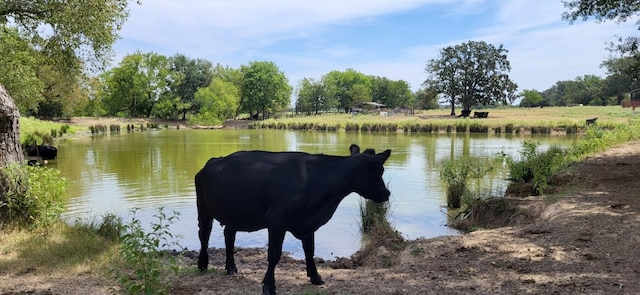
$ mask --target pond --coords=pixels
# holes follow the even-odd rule
[[[129,221],[132,208],[140,208],[135,216],[145,224],[156,221],[157,208],[164,207],[164,213],[179,212],[179,220],[172,225],[173,234],[181,236],[179,244],[191,250],[199,250],[194,177],[210,157],[224,156],[239,150],[299,151],[337,155],[348,155],[349,144],[356,143],[362,148],[392,149],[391,158],[386,162],[384,178],[391,192],[389,221],[405,238],[412,239],[423,237],[427,238],[458,233],[446,226],[447,216],[445,189],[439,178],[439,162],[444,159],[470,156],[490,158],[501,152],[517,156],[525,140],[538,140],[544,148],[553,145],[568,146],[577,140],[575,136],[547,136],[533,137],[529,135],[443,134],[364,133],[269,130],[160,130],[133,133],[111,134],[72,138],[58,143],[58,159],[50,163],[51,167],[59,169],[69,182],[68,191],[70,198],[63,216],[67,221],[98,219],[105,214],[113,213]],[[316,256],[328,259],[350,256],[360,248],[359,207],[361,196],[351,193],[341,204],[331,220],[316,233]],[[506,188],[507,171],[503,168],[494,171],[481,182],[482,190],[495,196],[501,196]],[[267,230],[250,233],[238,233],[236,245],[242,247],[267,247]],[[299,259],[303,257],[302,245],[288,233],[283,249]],[[210,247],[225,247],[221,227],[216,223],[213,228]]]

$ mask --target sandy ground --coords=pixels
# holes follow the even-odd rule
[[[319,261],[319,271],[326,283],[322,286],[311,285],[306,277],[303,261],[284,257],[276,269],[276,280],[279,294],[640,294],[640,180],[640,141],[635,141],[609,150],[572,166],[570,171],[558,177],[554,195],[545,199],[539,197],[509,200],[523,210],[508,218],[507,226],[460,235],[408,241],[403,249],[395,250],[382,247],[375,249],[373,255],[360,266],[355,266],[350,257],[333,261]],[[259,294],[266,265],[266,255],[262,249],[239,249],[236,254],[237,275],[229,276],[223,270],[225,258],[220,249],[211,249],[210,271],[202,275],[192,270],[175,279],[171,294]],[[19,271],[0,273],[0,294],[110,294],[109,288],[114,284],[96,274],[81,274],[71,277],[59,277],[45,273]],[[195,253],[189,253],[180,259],[186,269],[195,268]]]

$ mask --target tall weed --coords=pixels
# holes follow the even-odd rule
[[[442,160],[440,167],[440,178],[447,184],[447,205],[451,208],[460,208],[462,204],[467,205],[471,200],[470,190],[468,188],[468,181],[471,179],[480,179],[483,177],[495,167],[488,161],[473,157],[461,157],[453,160]]]

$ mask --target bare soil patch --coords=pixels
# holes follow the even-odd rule
[[[355,264],[352,258],[341,258],[330,261],[319,260],[319,271],[327,284],[320,286],[311,285],[306,275],[303,261],[283,257],[276,270],[277,287],[280,294],[567,294],[640,294],[640,198],[640,140],[613,148],[575,164],[556,181],[554,196],[507,199],[509,204],[523,209],[522,217],[506,214],[506,218],[495,218],[501,227],[460,235],[408,241],[402,249],[375,248],[370,259],[364,259]],[[238,275],[229,276],[224,273],[224,255],[222,249],[210,249],[212,270],[202,275],[188,270],[174,280],[173,294],[260,294],[261,283],[266,267],[265,249],[238,249],[236,256]],[[100,270],[65,277],[40,271],[11,270],[0,273],[0,294],[108,294],[113,283],[99,276]],[[180,258],[185,269],[196,269],[196,252],[191,252]],[[479,220],[489,218],[478,216]]]

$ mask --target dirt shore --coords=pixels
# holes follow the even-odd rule
[[[279,294],[587,294],[640,294],[640,178],[640,140],[610,149],[573,165],[569,171],[558,177],[554,195],[513,200],[513,204],[526,208],[526,219],[510,218],[511,224],[503,227],[460,235],[408,241],[401,251],[384,248],[376,249],[374,255],[355,268],[350,258],[334,261],[319,261],[319,271],[326,283],[322,286],[310,285],[304,270],[304,262],[284,257],[275,271]],[[266,255],[262,249],[239,249],[235,257],[239,271],[237,275],[229,276],[224,273],[224,255],[220,249],[211,249],[211,267],[215,268],[204,274],[186,271],[175,280],[171,294],[259,294],[266,265]],[[0,272],[0,294],[110,294],[109,288],[113,283],[99,276],[100,272],[79,274],[72,277],[62,277],[37,271]],[[187,255],[181,259],[186,268],[196,268],[194,255]]]

